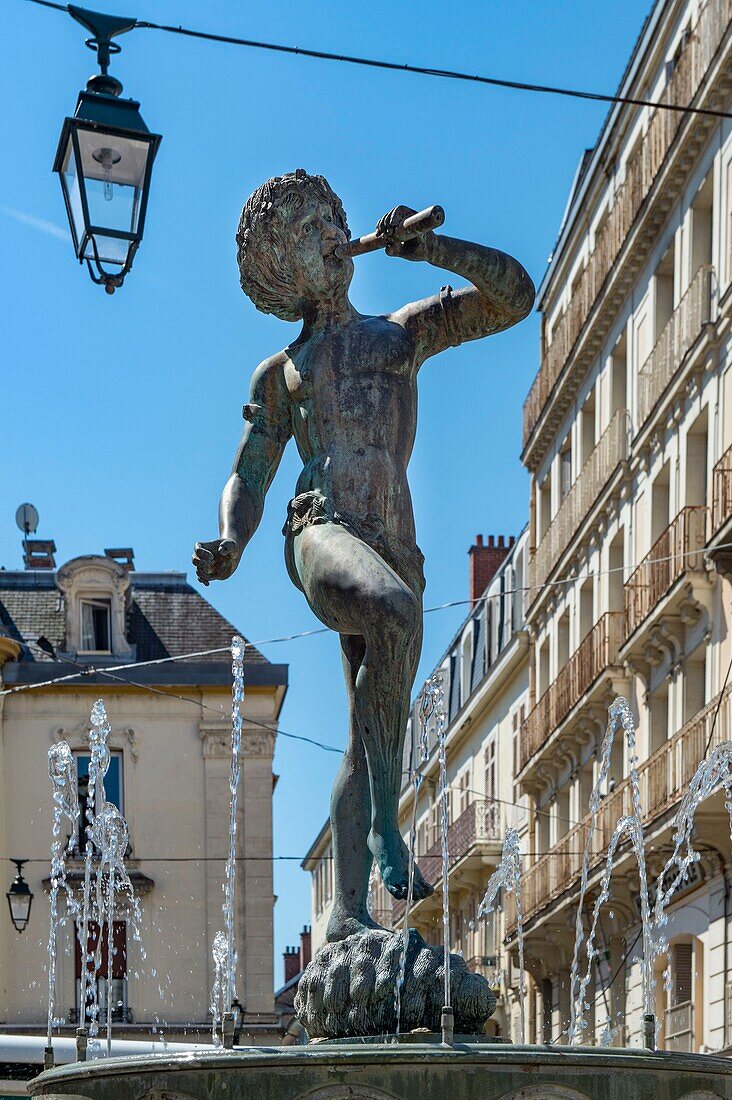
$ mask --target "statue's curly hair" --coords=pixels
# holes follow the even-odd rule
[[[293,172],[269,179],[252,194],[243,208],[236,236],[241,287],[260,311],[273,314],[281,319],[296,321],[302,318],[302,303],[294,281],[293,273],[289,271],[285,253],[287,243],[281,211],[286,208],[295,209],[301,205],[306,195],[313,195],[325,201],[331,208],[336,222],[350,240],[350,233],[342,203],[323,176],[309,174],[301,168]]]

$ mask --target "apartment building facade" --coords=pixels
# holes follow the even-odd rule
[[[565,1042],[570,1014],[570,972],[582,855],[588,833],[588,807],[610,703],[617,694],[627,697],[638,724],[638,766],[651,879],[671,854],[673,812],[707,749],[732,737],[730,668],[732,499],[732,126],[727,118],[618,104],[611,109],[595,148],[583,155],[548,271],[539,292],[542,332],[541,366],[524,406],[523,461],[532,475],[526,628],[530,638],[530,706],[519,735],[515,780],[530,800],[529,854],[524,886],[527,963],[530,973],[530,1040]],[[732,850],[722,797],[717,794],[698,810],[695,841],[703,857],[671,904],[669,980],[656,983],[660,1046],[680,1050],[721,1050],[732,1042],[732,990],[727,955]],[[732,90],[732,4],[727,0],[658,0],[646,21],[620,85],[621,96],[720,111],[729,110]],[[638,875],[628,846],[621,849],[601,923],[601,955],[590,994],[588,1041],[599,1041],[609,1019],[615,1043],[641,1044],[640,969],[634,947],[639,925]],[[629,752],[618,740],[614,748],[591,852],[590,899],[595,896],[606,847],[618,819],[630,810]]]
[[[110,723],[111,760],[105,781],[106,795],[126,816],[130,838],[126,866],[142,908],[141,942],[135,938],[125,897],[121,897],[113,921],[112,1016],[117,1037],[138,1038],[162,1031],[170,1040],[210,1036],[210,992],[214,979],[211,945],[223,922],[222,903],[229,830],[229,781],[231,750],[231,661],[226,649],[237,630],[177,573],[142,573],[133,570],[131,551],[124,562],[102,554],[76,558],[61,566],[0,571],[0,690],[12,692],[0,697],[0,855],[8,889],[13,875],[10,857],[28,860],[23,871],[34,897],[27,929],[17,934],[5,904],[0,919],[0,1021],[5,1032],[44,1032],[47,1009],[46,947],[48,940],[52,798],[47,751],[63,738],[74,752],[80,802],[86,800],[91,706],[102,696]],[[240,861],[237,880],[238,997],[244,1007],[244,1033],[251,1044],[280,1042],[280,1017],[273,999],[272,765],[278,717],[287,686],[287,665],[273,665],[252,646],[246,650],[238,830]],[[80,1014],[82,965],[73,920],[66,919],[59,932],[55,1033],[73,1035]],[[83,878],[83,837],[68,859],[68,878],[75,891]],[[107,926],[102,929],[102,963],[95,976],[106,1021]]]
[[[526,530],[517,540],[479,536],[470,551],[470,610],[432,673],[441,675],[445,711],[448,803],[449,892],[452,950],[463,954],[470,968],[485,975],[498,993],[498,1007],[487,1028],[490,1033],[517,1038],[518,1004],[518,972],[504,945],[505,929],[501,909],[484,921],[475,918],[489,878],[499,862],[506,827],[512,825],[524,832],[528,828],[527,798],[515,796],[513,778],[518,732],[526,712],[528,696],[528,634],[523,630],[528,534]],[[427,723],[428,759],[419,761],[420,713],[424,684],[414,700],[405,743],[399,815],[402,834],[408,844],[415,825],[417,862],[436,893],[413,906],[408,922],[431,944],[443,943],[440,793],[436,712]],[[313,951],[323,943],[333,895],[333,868],[330,823],[326,821],[302,865],[311,873]],[[405,904],[393,900],[374,873],[369,907],[375,919],[386,928],[402,927]],[[414,769],[419,764],[422,779],[415,809]]]

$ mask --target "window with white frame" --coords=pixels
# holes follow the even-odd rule
[[[111,600],[82,598],[79,601],[80,619],[80,644],[79,651],[87,653],[110,653],[112,649],[111,640]]]
[[[458,778],[458,813],[461,814],[467,810],[472,800],[471,793],[471,768],[469,764],[461,773]]]

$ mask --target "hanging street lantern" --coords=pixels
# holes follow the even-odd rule
[[[107,73],[111,55],[120,52],[120,47],[111,39],[134,28],[137,21],[89,11],[69,4],[68,12],[93,34],[85,44],[96,51],[101,72],[91,77],[84,91],[80,92],[75,115],[64,120],[53,170],[59,173],[76,255],[81,263],[86,262],[92,279],[111,294],[121,285],[130,268],[143,234],[152,166],[162,136],[149,131],[140,114],[138,101],[120,98],[123,84]]]
[[[16,877],[6,893],[9,906],[12,923],[18,933],[22,933],[27,926],[29,919],[32,902],[34,896],[22,873],[22,867],[27,860],[11,859],[17,868]]]

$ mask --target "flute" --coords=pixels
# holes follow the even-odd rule
[[[359,256],[383,248],[394,242],[404,242],[443,226],[445,219],[444,209],[438,205],[433,205],[406,218],[402,225],[390,228],[386,233],[373,232],[352,240],[336,249],[336,255],[340,258]]]

